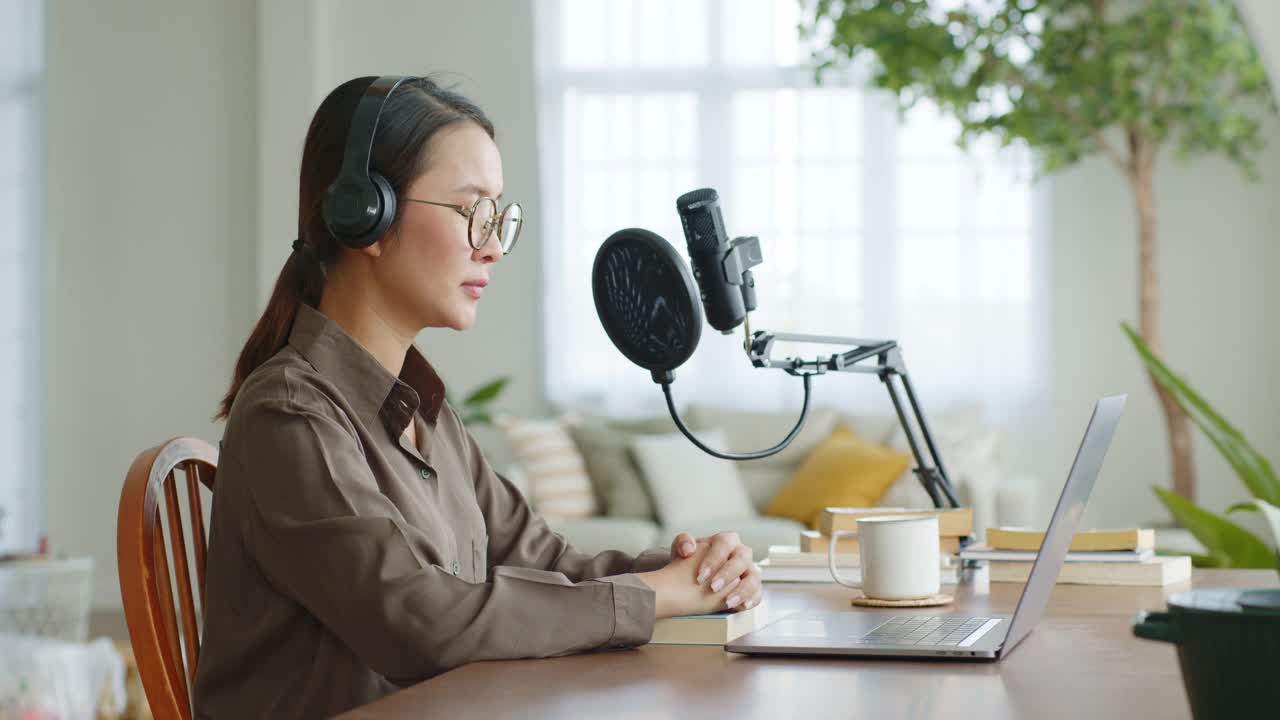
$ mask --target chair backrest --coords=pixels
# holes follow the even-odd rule
[[[130,467],[122,491],[118,514],[117,545],[120,585],[130,638],[145,693],[155,719],[192,720],[191,691],[200,650],[199,626],[194,594],[197,590],[202,609],[205,596],[205,562],[207,542],[201,505],[200,485],[212,490],[219,452],[209,444],[196,438],[179,437],[140,453]],[[196,584],[193,589],[179,500],[177,473],[184,473],[191,547],[194,552]],[[163,503],[169,538],[167,551],[161,516]],[[169,569],[171,560],[176,578],[177,607]]]

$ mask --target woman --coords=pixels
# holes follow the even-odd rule
[[[377,240],[363,249],[336,242],[320,214],[323,192],[337,176],[354,110],[374,78],[358,78],[336,88],[317,109],[305,140],[300,177],[299,238],[241,355],[219,416],[226,418],[210,531],[203,645],[193,692],[197,717],[325,717],[474,660],[549,656],[645,643],[658,617],[754,607],[760,597],[760,579],[749,549],[731,532],[697,540],[682,532],[667,552],[579,554],[552,531],[504,478],[495,474],[445,398],[443,382],[411,342],[424,327],[469,328],[494,267],[519,235],[518,207],[497,211],[504,184],[491,122],[467,99],[424,78],[406,79],[386,97],[372,144],[370,165],[388,180],[397,198],[395,220]]]

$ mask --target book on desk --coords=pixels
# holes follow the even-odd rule
[[[1057,579],[1058,584],[1116,585],[1127,586],[1149,586],[1160,587],[1189,580],[1192,572],[1191,556],[1157,556],[1145,561],[1129,563],[1105,562],[1064,562]],[[1027,582],[1033,563],[1022,561],[992,561],[988,563],[989,582]]]
[[[971,535],[973,530],[973,510],[967,507],[942,509],[931,508],[879,507],[826,507],[819,514],[820,534],[829,538],[837,531],[856,532],[858,518],[910,515],[937,515],[939,526],[939,536],[959,538]]]
[[[1154,551],[1154,530],[1141,528],[1083,529],[1074,533],[1065,561],[1056,581],[1061,584],[1149,586],[1160,587],[1190,579],[1192,564],[1189,556],[1157,556]],[[1044,531],[1026,528],[989,528],[986,533],[987,544],[967,547],[958,554],[962,559],[987,561],[990,582],[1026,582],[1044,539]]]
[[[774,545],[769,547],[768,555],[759,562],[762,582],[835,583],[829,570],[827,553],[801,551],[798,546]],[[861,581],[860,557],[856,554],[843,554],[837,553],[837,568],[844,580],[855,583]],[[954,585],[960,579],[959,564],[951,555],[943,554],[940,558],[941,583]]]
[[[1080,530],[1073,534],[1069,551],[1074,552],[1136,551],[1153,550],[1155,546],[1155,534],[1153,529],[1143,528],[1123,528],[1119,529],[1094,529]],[[1007,550],[1037,551],[1043,542],[1045,534],[1043,530],[1012,527],[995,527],[987,529],[985,536],[987,546],[994,549]]]
[[[827,553],[831,543],[831,538],[815,530],[803,530],[800,534],[799,550],[803,552]],[[856,556],[860,553],[860,545],[857,536],[845,536],[836,541],[837,551],[841,555]],[[960,537],[956,536],[939,536],[939,551],[945,554],[953,554],[960,550]]]
[[[681,645],[723,645],[755,629],[757,606],[736,612],[726,612],[710,614],[679,616],[661,619],[656,622],[650,644]]]

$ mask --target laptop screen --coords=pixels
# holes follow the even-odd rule
[[[1011,621],[1002,652],[1007,652],[1025,637],[1042,617],[1064,560],[1122,413],[1128,395],[1119,395],[1105,398],[1098,401],[1072,465],[1065,485],[1049,524],[1043,543]]]

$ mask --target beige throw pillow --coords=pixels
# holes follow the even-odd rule
[[[597,515],[598,507],[582,457],[570,436],[565,422],[560,418],[535,419],[506,416],[497,416],[494,423],[506,438],[524,475],[527,496],[534,510],[548,519],[572,519]]]

